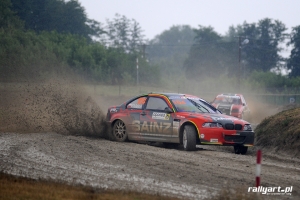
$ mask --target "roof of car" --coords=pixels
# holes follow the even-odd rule
[[[148,94],[158,94],[168,96],[183,96],[187,94],[176,93],[172,93],[158,92],[152,92]]]
[[[241,94],[229,93],[221,93],[223,94],[219,94],[218,96],[223,96],[221,95],[226,96],[243,96]]]
[[[168,97],[169,98],[174,98],[174,96],[184,96],[190,98],[198,98],[203,101],[207,102],[207,101],[201,98],[194,95],[179,93],[172,93],[158,92],[159,93],[155,92],[156,93],[152,92],[150,93],[149,92],[149,96],[151,94],[156,95],[164,95]]]
[[[162,94],[167,96],[172,95],[186,95],[184,94],[172,92],[151,92],[148,94]]]

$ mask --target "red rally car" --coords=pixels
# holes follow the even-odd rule
[[[137,96],[127,101],[119,106],[114,106],[109,108],[107,114],[107,121],[112,128],[112,138],[116,141],[123,142],[128,140],[135,141],[144,141],[161,142],[167,144],[171,143],[181,145],[184,150],[191,151],[195,150],[197,144],[206,145],[220,145],[233,146],[236,154],[246,154],[248,147],[254,145],[254,135],[250,123],[241,119],[222,114],[220,111],[206,101],[198,97],[192,95],[172,93],[150,93],[143,95]]]
[[[243,95],[241,94],[234,94],[228,93],[225,93],[217,95],[211,104],[224,114],[233,116],[239,118],[243,119],[250,120],[251,115],[250,114],[250,110],[247,104]]]

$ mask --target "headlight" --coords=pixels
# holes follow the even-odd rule
[[[202,127],[205,128],[223,128],[222,124],[215,122],[207,122],[203,124]]]
[[[250,124],[245,124],[243,130],[246,131],[252,131],[252,128]]]

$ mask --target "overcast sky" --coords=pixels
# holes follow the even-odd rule
[[[279,20],[286,25],[290,32],[291,28],[300,25],[300,0],[78,0],[85,9],[89,19],[93,19],[105,24],[107,19],[113,20],[116,13],[126,16],[129,19],[133,19],[139,23],[142,29],[146,39],[153,39],[156,35],[161,34],[164,30],[168,30],[172,25],[189,25],[193,28],[198,28],[198,25],[207,26],[211,26],[220,34],[224,35],[228,30],[231,25],[235,26],[244,22],[253,23],[268,17],[275,20]]]

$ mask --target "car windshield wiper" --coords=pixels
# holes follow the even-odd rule
[[[206,112],[205,111],[208,112],[209,114],[209,110],[200,104],[189,98],[186,98],[195,105],[201,112]],[[202,110],[206,110],[204,111]]]

